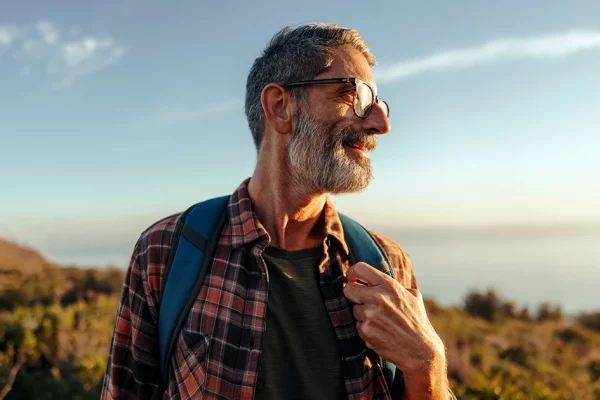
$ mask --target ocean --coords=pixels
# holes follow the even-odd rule
[[[505,299],[513,301],[518,305],[528,305],[534,312],[541,302],[548,302],[560,305],[565,313],[573,313],[584,310],[600,310],[600,230],[596,227],[567,227],[563,229],[516,229],[418,230],[388,233],[389,237],[399,242],[410,255],[422,294],[446,305],[461,305],[468,291],[494,289]]]

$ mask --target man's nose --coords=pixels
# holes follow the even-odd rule
[[[383,107],[378,103],[374,103],[370,114],[364,121],[364,129],[375,134],[384,134],[388,133],[391,129],[391,123],[387,114],[384,107]]]

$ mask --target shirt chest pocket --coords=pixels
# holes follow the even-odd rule
[[[200,398],[205,383],[208,354],[209,342],[206,336],[197,332],[193,332],[183,329],[175,350],[172,360],[177,386],[175,389],[181,399],[193,399]]]

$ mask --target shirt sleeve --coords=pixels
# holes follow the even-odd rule
[[[159,368],[157,316],[151,289],[147,277],[147,247],[141,237],[135,247],[126,275],[118,307],[101,396],[101,400],[118,399],[136,399],[153,400],[162,398],[161,380]]]

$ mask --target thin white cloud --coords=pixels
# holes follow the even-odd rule
[[[497,63],[504,61],[519,59],[547,59],[564,57],[588,50],[600,49],[600,31],[571,31],[557,34],[522,38],[509,38],[492,41],[476,47],[446,50],[436,53],[424,58],[418,58],[400,62],[394,65],[382,65],[376,69],[376,77],[379,82],[390,82],[422,74],[427,72],[466,68]]]
[[[111,37],[99,38],[88,36],[76,41],[68,42],[61,44],[59,53],[49,65],[47,70],[50,75],[54,75],[63,76],[63,79],[56,86],[67,86],[71,84],[76,77],[90,74],[106,67],[117,63],[125,53],[124,48],[119,45]]]
[[[0,46],[6,46],[6,47],[10,46],[17,37],[18,35],[18,31],[16,27],[14,26],[4,25],[0,25]]]
[[[115,39],[106,35],[96,35],[84,32],[77,27],[69,29],[71,39],[67,40],[62,37],[60,28],[48,20],[40,20],[32,27],[0,26],[0,46],[12,48],[12,57],[18,64],[17,71],[28,71],[20,76],[31,76],[41,73],[51,78],[53,87],[57,88],[71,85],[76,78],[94,73],[118,62],[125,53],[124,47]]]
[[[231,99],[205,104],[199,104],[194,106],[190,105],[170,107],[163,109],[152,115],[149,119],[157,123],[166,124],[170,124],[186,122],[192,122],[207,117],[211,115],[224,113],[236,110],[243,110],[243,100],[237,99]]]
[[[62,58],[66,65],[70,67],[77,67],[83,64],[100,55],[103,63],[113,61],[122,55],[122,49],[115,45],[115,43],[111,38],[101,39],[97,39],[93,37],[87,37],[81,40],[67,43],[62,46],[61,52]]]
[[[234,111],[242,111],[244,105],[242,99],[229,99],[210,103],[184,104],[165,105],[157,108],[148,113],[141,114],[130,119],[128,123],[119,123],[117,129],[121,129],[125,126],[130,130],[139,130],[140,127],[145,127],[149,126],[156,127],[158,126],[163,127],[186,123],[192,123],[209,117]]]
[[[43,20],[36,23],[36,29],[42,40],[47,44],[52,45],[57,44],[60,35],[58,30],[52,22]]]
[[[132,116],[127,121],[119,121],[109,129],[115,132],[126,132],[130,137],[130,146],[138,151],[141,149],[153,151],[170,145],[178,136],[183,137],[189,130],[180,128],[195,124],[212,117],[221,119],[229,113],[243,114],[244,100],[239,98],[208,102],[193,102],[174,104],[170,105],[166,104],[144,113]],[[148,133],[148,128],[162,132],[158,137]],[[131,136],[131,132],[143,132],[139,135]],[[170,135],[163,135],[168,131]]]

